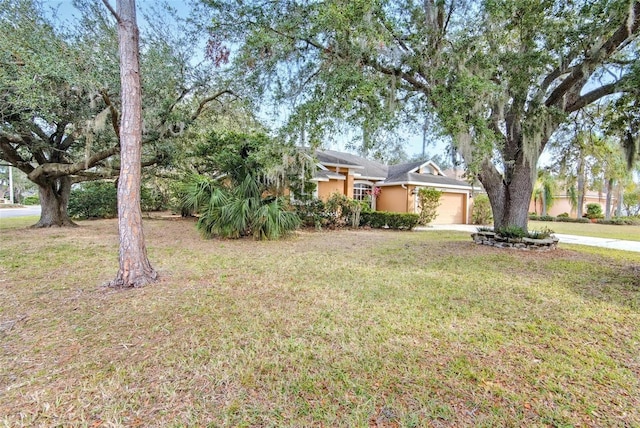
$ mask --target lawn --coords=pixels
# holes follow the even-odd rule
[[[593,223],[579,223],[557,222],[529,221],[528,230],[540,230],[546,227],[560,234],[565,234],[603,238],[618,239],[627,240],[640,241],[640,226],[622,225],[609,225]]]
[[[36,230],[5,228],[0,233],[0,423],[9,426],[329,426],[360,427],[640,426],[640,254],[578,246],[545,253],[503,250],[473,245],[467,233],[362,231],[300,232],[287,242],[201,241],[190,220],[145,219],[149,256],[163,280],[147,288],[122,291],[99,287],[114,277],[117,269],[117,220],[81,222],[79,228]]]

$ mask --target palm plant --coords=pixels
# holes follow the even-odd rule
[[[541,200],[541,215],[546,217],[548,209],[553,206],[554,200],[554,196],[557,186],[555,177],[552,176],[548,170],[539,170],[537,180],[534,186],[534,201]]]
[[[251,175],[247,175],[236,187],[230,187],[219,184],[213,180],[200,176],[192,176],[192,182],[186,188],[186,195],[183,200],[183,205],[192,209],[200,214],[197,226],[204,237],[209,238],[215,236],[234,239],[246,236],[253,236],[255,240],[272,239],[278,239],[288,234],[297,228],[301,222],[299,218],[294,212],[289,211],[286,203],[283,198],[269,195],[263,196],[264,185],[257,179]]]

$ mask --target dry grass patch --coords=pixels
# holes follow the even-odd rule
[[[301,232],[293,239],[277,242],[200,240],[192,222],[180,220],[147,220],[145,224],[150,258],[163,277],[161,283],[139,290],[115,291],[98,286],[117,273],[117,224],[113,220],[85,222],[73,230],[38,230],[6,229],[2,230],[0,302],[0,420],[9,426],[456,426],[640,426],[640,329],[639,255],[579,247],[540,254],[476,247],[463,232],[393,233],[381,231]]]

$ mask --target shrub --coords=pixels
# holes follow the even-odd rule
[[[193,208],[195,212],[200,211],[200,216],[197,226],[204,237],[219,236],[225,238],[239,238],[245,236],[253,236],[255,240],[278,239],[287,235],[299,226],[300,220],[296,213],[289,210],[287,205],[283,198],[269,196],[263,197],[258,181],[248,174],[241,184],[233,188],[229,189],[200,177],[191,189],[195,193],[188,193],[184,206]]]
[[[513,238],[518,239],[523,238],[527,236],[527,231],[521,227],[517,226],[505,226],[498,229],[497,232],[500,236],[507,238]]]
[[[360,214],[362,210],[362,206],[360,202],[350,198],[345,195],[336,192],[331,195],[325,204],[326,211],[327,215],[328,225],[335,227],[344,227],[349,225],[356,227],[360,224]]]
[[[437,216],[437,209],[441,204],[440,200],[442,193],[441,191],[431,188],[422,188],[418,190],[418,205],[420,209],[418,224],[422,225],[426,225],[433,221]]]
[[[590,220],[586,218],[579,218],[561,217],[559,216],[555,218],[557,222],[564,222],[583,223],[588,223]]]
[[[565,212],[560,214],[556,217],[559,218],[569,218],[569,213],[568,213]]]
[[[597,219],[597,223],[601,224],[622,225],[640,225],[640,218],[632,217],[615,217],[609,220],[601,219]]]
[[[113,182],[98,181],[84,183],[71,191],[68,208],[68,214],[74,218],[112,218],[117,216],[117,190],[116,186]],[[164,201],[161,195],[148,188],[143,186],[141,189],[141,207],[142,211],[157,211],[162,209]]]
[[[117,189],[113,182],[103,182],[87,182],[73,189],[70,195],[68,207],[68,213],[70,217],[77,218],[111,218],[117,216]]]
[[[37,205],[40,203],[39,196],[38,194],[34,195],[28,196],[23,199],[23,204],[26,205]]]
[[[322,200],[316,199],[296,203],[294,207],[303,225],[309,227],[314,227],[317,229],[324,227],[329,223],[328,215],[325,204]]]
[[[555,221],[555,217],[548,215],[543,215],[545,216],[540,216],[539,215],[538,220],[543,221]]]
[[[167,205],[166,197],[156,188],[150,188],[144,185],[141,188],[141,210],[145,212],[157,211],[161,211],[165,209]]]
[[[594,203],[589,203],[586,207],[586,217],[589,219],[596,219],[603,218],[602,208],[600,204]]]
[[[542,228],[544,229],[539,230],[535,230],[529,231],[528,235],[527,233],[528,238],[537,239],[545,239],[550,237],[554,232],[554,231],[546,227]]]
[[[474,202],[472,210],[472,222],[477,225],[488,224],[493,220],[492,211],[489,199],[486,194],[479,194],[474,198]]]
[[[368,226],[374,228],[384,228],[385,226],[391,229],[402,230],[410,230],[417,226],[419,219],[419,215],[411,213],[394,213],[379,211],[375,211],[371,212],[362,212],[360,219],[360,226]]]

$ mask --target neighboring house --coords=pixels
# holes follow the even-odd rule
[[[414,213],[419,212],[417,193],[421,187],[434,188],[443,192],[440,200],[441,204],[438,209],[438,215],[432,224],[465,224],[469,222],[470,202],[473,188],[465,182],[445,176],[438,166],[431,161],[425,161],[389,166],[351,154],[329,150],[327,151],[317,151],[318,169],[312,179],[317,182],[316,197],[325,201],[336,192],[358,200],[371,200],[372,208],[379,211]],[[371,197],[375,187],[380,187],[380,194],[376,197]]]
[[[547,209],[547,215],[552,216],[557,216],[560,214],[566,213],[570,215],[570,217],[576,217],[576,210],[572,205],[569,196],[565,194],[561,194],[557,195],[554,195],[552,206]],[[594,203],[601,205],[603,213],[605,212],[606,202],[606,193],[601,193],[593,191],[587,191],[584,198],[584,213],[586,213],[586,208],[587,204]],[[541,198],[532,198],[530,203],[529,212],[538,214],[542,214],[542,202]],[[617,198],[614,196],[611,203],[612,211],[615,209],[617,202]]]

